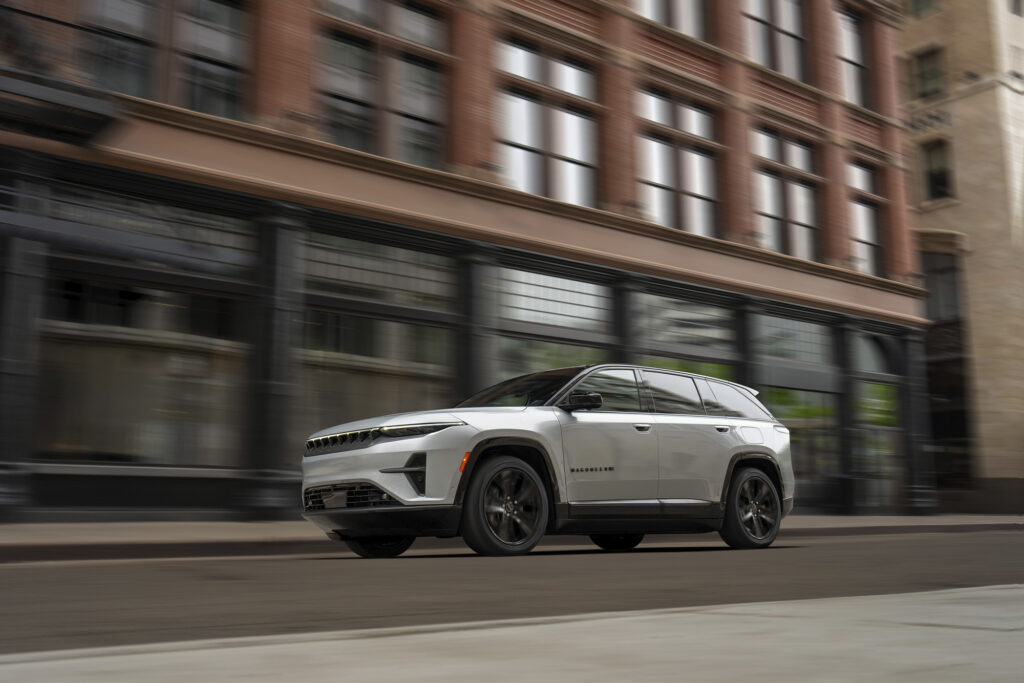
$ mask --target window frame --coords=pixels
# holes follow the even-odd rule
[[[935,0],[908,0],[908,12],[916,17],[920,17],[936,11],[938,8],[938,2]]]
[[[910,59],[911,83],[912,90],[911,99],[931,100],[946,95],[945,71],[943,67],[944,57],[944,50],[940,47],[929,47],[913,54]],[[927,70],[922,66],[925,59],[934,59],[934,65],[930,66]]]
[[[923,202],[933,202],[956,198],[954,183],[951,140],[944,137],[938,137],[918,143],[918,155],[920,166],[922,184],[921,188],[923,193],[922,198]],[[930,168],[930,152],[940,149],[943,151],[945,181],[944,188],[945,194],[935,194],[932,190],[936,186],[933,182],[933,174]]]
[[[806,228],[811,230],[814,237],[813,252],[809,261],[821,262],[823,253],[822,230],[823,203],[820,199],[820,190],[827,180],[816,173],[819,166],[819,142],[767,124],[755,122],[751,129],[752,134],[766,134],[775,137],[781,158],[777,160],[761,156],[754,149],[751,154],[753,159],[751,183],[756,183],[758,174],[773,176],[779,181],[780,194],[778,202],[781,215],[766,214],[755,203],[753,213],[756,221],[759,216],[781,221],[783,228],[780,249],[776,252],[804,259],[794,254],[793,228]],[[795,218],[789,190],[791,183],[811,188],[814,200],[813,214],[814,226],[799,222]],[[809,148],[812,171],[804,170],[785,162],[784,149],[787,142]],[[760,247],[772,251],[776,251],[765,245],[766,241],[762,239]],[[758,189],[752,188],[756,199]]]
[[[868,35],[866,31],[865,14],[848,5],[841,5],[836,9],[837,19],[839,23],[838,35],[840,39],[836,52],[840,67],[840,86],[842,91],[841,95],[844,101],[865,108],[871,108],[873,103],[871,88]],[[852,24],[858,52],[860,53],[860,61],[856,61],[850,56],[842,54],[841,48],[844,18],[848,18]],[[853,67],[856,78],[856,88],[859,95],[858,99],[851,98],[848,91],[851,86],[847,84],[845,66]]]
[[[808,40],[804,34],[807,22],[807,9],[803,0],[796,0],[799,4],[800,33],[794,33],[782,27],[776,1],[770,0],[766,3],[768,18],[758,16],[750,11],[750,3],[757,0],[746,0],[742,9],[742,15],[745,21],[746,43],[746,55],[754,63],[786,77],[805,83],[810,83],[807,48]],[[781,39],[782,36],[794,39],[799,48],[796,63],[800,74],[794,76],[781,71],[782,59]],[[753,33],[751,26],[755,24],[767,29],[769,38],[768,64],[762,64],[754,53]]]
[[[847,160],[847,204],[851,228],[850,233],[851,245],[864,244],[869,246],[872,257],[868,270],[863,270],[855,266],[855,270],[880,277],[886,277],[884,239],[885,229],[884,220],[889,203],[879,191],[882,170],[879,166],[858,158]],[[874,212],[875,242],[867,242],[856,237],[853,230],[853,208],[856,203],[871,208]],[[854,186],[848,178],[852,166],[860,167],[870,173],[871,187],[868,191]]]
[[[603,372],[616,371],[628,371],[632,373],[637,390],[639,411],[626,410],[611,410],[599,409],[585,411],[589,413],[614,413],[623,414],[636,413],[653,414],[654,412],[651,398],[645,390],[642,378],[637,368],[631,366],[599,365],[578,376],[570,382],[549,401],[547,405],[558,406],[574,391],[578,389],[580,385],[595,375]]]
[[[449,162],[451,141],[450,123],[452,102],[450,73],[454,59],[451,54],[450,14],[444,4],[431,0],[390,0],[369,3],[370,13],[364,21],[333,12],[322,2],[316,9],[316,30],[320,41],[340,40],[366,44],[373,67],[374,85],[371,99],[368,103],[328,89],[322,74],[333,66],[323,48],[313,55],[313,88],[318,104],[318,111],[323,120],[322,131],[330,142],[342,146],[333,132],[332,100],[368,107],[372,124],[370,149],[346,147],[427,168],[444,170]],[[440,103],[435,120],[400,108],[400,92],[407,63],[429,69],[437,74]],[[400,10],[407,7],[413,12],[428,13],[441,25],[440,47],[434,47],[403,36]],[[436,163],[421,163],[408,150],[424,148],[408,144],[410,139],[403,134],[417,126],[405,127],[403,122],[433,127],[436,132]]]
[[[639,157],[635,181],[640,191],[646,186],[670,192],[672,197],[672,217],[669,223],[659,221],[654,212],[647,207],[651,222],[684,232],[716,238],[721,236],[720,162],[724,146],[714,140],[720,121],[719,111],[703,101],[671,92],[655,85],[650,85],[636,90],[636,96],[649,95],[666,100],[670,109],[670,123],[664,123],[645,118],[638,113],[636,130],[637,150],[638,157],[643,153],[641,145],[646,138],[669,146],[671,150],[670,176],[668,185],[643,177]],[[699,194],[688,187],[690,179],[687,174],[684,159],[686,153],[699,154],[710,159],[712,167],[710,196]],[[691,229],[685,221],[687,198],[710,202],[712,214],[708,233]],[[712,129],[710,138],[686,130],[684,122],[680,120],[682,107],[702,110],[710,117]],[[642,193],[638,201],[643,204]]]
[[[497,117],[504,116],[503,105],[505,97],[515,97],[531,101],[539,108],[540,128],[537,148],[504,137],[501,125],[496,127],[493,140],[498,150],[498,159],[504,159],[505,146],[520,149],[539,155],[541,177],[536,184],[538,191],[519,190],[576,206],[596,208],[600,205],[600,167],[598,151],[600,144],[600,105],[597,100],[561,89],[553,85],[556,63],[564,63],[577,68],[585,69],[590,76],[591,95],[596,98],[599,72],[595,63],[584,58],[569,48],[554,49],[535,39],[526,39],[515,33],[507,33],[494,42],[498,52],[494,70],[497,82],[495,91],[498,95]],[[594,154],[590,161],[568,157],[556,151],[555,137],[556,117],[561,112],[583,117],[590,121]],[[589,202],[579,203],[556,197],[559,188],[555,180],[558,161],[587,169],[590,174],[589,187],[583,189]],[[539,70],[535,79],[522,76],[504,70],[500,62],[500,50],[506,45],[511,45],[535,54]],[[512,182],[512,178],[504,173],[507,169],[500,168],[501,182],[507,187],[518,189]]]
[[[679,27],[683,23],[679,4],[671,0],[646,0],[652,7],[650,14],[645,13],[644,0],[633,0],[631,4],[634,12],[645,19],[666,27],[678,33],[703,42],[710,42],[709,30],[710,22],[708,0],[689,0],[697,5],[699,14],[699,22],[694,33],[690,33]]]
[[[697,379],[703,379],[689,374],[665,369],[645,368],[640,368],[640,374],[642,381],[642,390],[647,392],[649,411],[655,414],[672,415],[709,416],[697,383]],[[700,411],[688,412],[663,411],[658,409],[658,403],[653,389],[648,382],[647,374],[660,374],[689,379],[701,408]]]

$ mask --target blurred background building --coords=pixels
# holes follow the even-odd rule
[[[914,172],[910,195],[928,293],[928,317],[934,321],[927,334],[928,373],[940,499],[943,509],[966,511],[1021,512],[1024,499],[1024,459],[1020,447],[1024,409],[1024,167],[1024,3],[1020,0],[915,0],[906,19],[903,45],[907,84],[907,113]]]
[[[0,11],[0,502],[19,519],[294,516],[298,510],[296,478],[305,435],[324,426],[377,414],[444,405],[500,378],[541,368],[605,361],[631,361],[701,372],[750,384],[792,429],[800,508],[842,512],[929,510],[934,490],[927,436],[922,298],[909,218],[898,95],[901,3],[888,1],[734,0],[460,0],[3,0]]]

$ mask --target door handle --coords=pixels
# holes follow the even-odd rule
[[[730,426],[724,425],[716,425],[715,428],[718,432],[722,433],[726,433],[730,430]]]
[[[645,433],[650,431],[652,426],[651,424],[633,424],[634,428],[639,432]]]

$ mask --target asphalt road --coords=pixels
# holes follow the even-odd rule
[[[362,560],[346,552],[309,556],[43,562],[0,565],[0,652],[6,653],[226,637],[308,632],[776,600],[895,593],[1024,582],[1024,533],[1010,531],[782,538],[770,550],[731,551],[714,537],[653,537],[631,553],[609,554],[581,545],[559,546],[557,538],[522,558],[482,558],[460,548],[427,547],[393,560]]]

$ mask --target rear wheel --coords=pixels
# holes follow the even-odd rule
[[[725,518],[720,533],[721,538],[729,545],[736,548],[761,548],[769,546],[776,538],[781,520],[781,506],[778,491],[769,477],[761,470],[754,468],[744,468],[734,474],[728,495]]]
[[[399,556],[411,546],[415,540],[415,536],[383,536],[381,537],[351,538],[344,539],[345,544],[356,554],[365,558],[390,558]]]
[[[509,456],[500,456],[483,464],[474,474],[467,491],[463,510],[462,535],[468,546],[481,555],[519,555],[527,553],[536,545],[544,534],[548,518],[548,503],[545,484],[534,469],[522,460]]]
[[[590,535],[589,538],[599,547],[608,551],[618,552],[631,550],[637,546],[644,539],[644,534],[601,534],[597,535]]]

